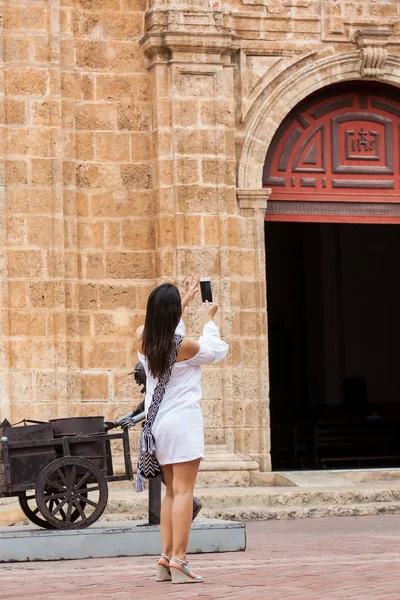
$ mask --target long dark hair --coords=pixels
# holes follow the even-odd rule
[[[167,369],[170,355],[173,348],[175,330],[178,324],[182,314],[182,307],[180,294],[178,289],[173,284],[165,283],[160,285],[152,291],[148,299],[145,323],[142,338],[142,344],[143,352],[146,357],[150,373],[156,378],[160,378]]]

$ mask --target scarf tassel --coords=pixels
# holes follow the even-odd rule
[[[138,471],[136,475],[135,487],[135,491],[138,492],[142,492],[146,490],[144,480],[142,476],[139,471]]]

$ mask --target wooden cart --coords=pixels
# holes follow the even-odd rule
[[[25,421],[22,426],[1,426],[0,431],[1,444],[0,463],[0,497],[18,497],[23,513],[35,524],[48,529],[75,529],[86,528],[98,520],[107,506],[109,482],[133,479],[133,474],[128,435],[127,431],[110,434],[104,432],[104,417],[85,417],[81,418],[56,419],[46,423]],[[122,440],[125,471],[122,475],[114,475],[111,446],[111,440]]]

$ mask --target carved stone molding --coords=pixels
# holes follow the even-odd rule
[[[354,38],[360,49],[361,61],[360,74],[364,77],[382,77],[385,75],[388,52],[386,46],[393,32],[392,29],[378,30],[366,29],[356,31]]]
[[[214,62],[230,64],[232,53],[237,51],[237,45],[229,33],[205,33],[197,35],[189,32],[177,32],[148,32],[140,41],[148,63],[148,68],[150,68],[155,64],[160,62],[165,63],[175,59],[182,61],[186,54],[189,58],[192,63],[194,55],[198,54],[207,55],[207,63]]]
[[[258,189],[237,189],[237,197],[240,210],[241,209],[251,209],[255,210],[266,211],[268,202],[271,192],[271,188],[260,188]]]

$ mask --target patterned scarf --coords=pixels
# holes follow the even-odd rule
[[[152,432],[152,427],[156,418],[162,400],[165,394],[165,389],[170,378],[173,366],[175,364],[178,352],[184,336],[175,334],[175,344],[170,356],[168,366],[164,374],[159,380],[155,388],[144,426],[140,437],[138,446],[139,452],[138,456],[137,471],[135,486],[137,492],[145,491],[145,487],[143,478],[149,479],[158,477],[162,472],[155,454],[155,441]]]

